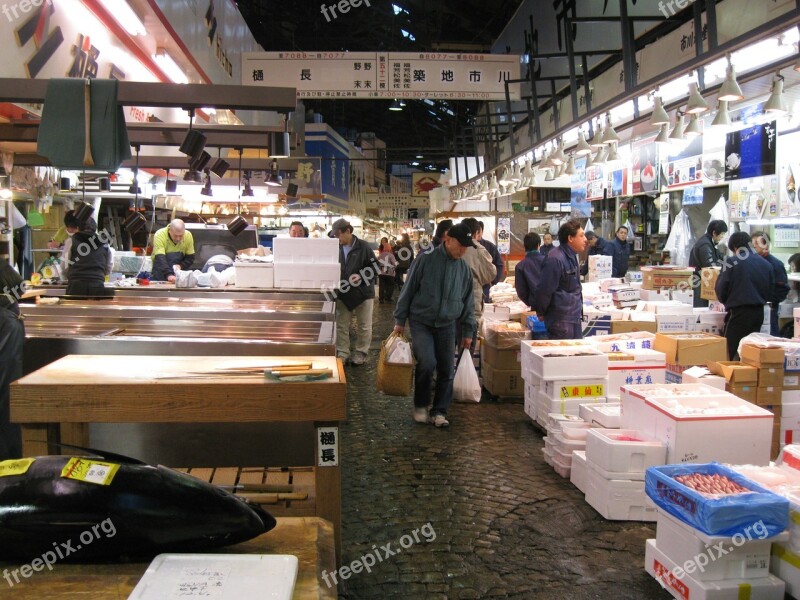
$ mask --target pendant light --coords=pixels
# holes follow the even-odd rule
[[[598,151],[594,158],[593,163],[595,165],[600,165],[605,164],[606,160],[607,152],[605,147],[600,147]]]
[[[519,185],[522,179],[520,164],[517,162],[515,162],[512,172],[511,177],[511,181],[515,183],[515,185]]]
[[[669,133],[669,124],[662,124],[658,135],[655,140],[655,144],[670,144]]]
[[[731,122],[730,117],[728,109],[728,101],[720,100],[718,103],[718,108],[717,113],[711,125],[713,127],[731,127]]]
[[[605,145],[609,145],[614,143],[618,143],[621,141],[620,138],[614,129],[611,120],[611,114],[612,113],[608,112],[606,118],[606,127],[602,139],[602,143]]]
[[[566,163],[567,159],[564,152],[563,139],[560,139],[557,145],[556,151],[551,157],[551,161],[554,165],[558,166]]]
[[[676,118],[675,126],[669,137],[670,140],[675,140],[680,141],[685,140],[684,131],[685,128],[684,117],[680,112]]]
[[[654,109],[649,122],[654,126],[661,126],[665,124],[669,124],[670,120],[669,116],[665,110],[663,104],[663,99],[659,96],[655,96],[654,101]]]
[[[744,96],[736,78],[735,70],[728,55],[728,64],[726,78],[722,85],[717,100],[734,101],[742,100]]]
[[[687,137],[696,137],[702,135],[702,130],[700,125],[700,121],[697,114],[693,114],[689,122],[684,131],[684,135]]]
[[[522,170],[523,182],[522,182],[524,187],[530,187],[534,185],[535,179],[535,174],[532,168],[530,160],[526,160],[525,165]]]
[[[587,155],[586,156],[586,160],[584,168],[587,169],[593,167],[594,163],[593,158],[593,154],[591,153]]]
[[[608,154],[606,158],[606,163],[618,162],[620,159],[617,150],[617,143],[612,143],[614,144],[609,145],[609,149]]]
[[[575,152],[576,156],[584,156],[592,153],[592,149],[586,140],[583,130],[579,130],[579,137]]]
[[[776,115],[785,114],[788,110],[785,102],[783,93],[784,83],[784,77],[778,73],[775,80],[773,81],[771,94],[767,102],[764,107],[764,112]]]
[[[689,84],[690,93],[685,113],[689,114],[700,114],[709,110],[709,105],[699,92],[698,84],[694,82]]]
[[[575,162],[574,155],[570,154],[568,161],[567,166],[564,172],[565,175],[571,176],[576,174]]]
[[[589,143],[591,147],[596,149],[603,146],[603,132],[601,124],[598,122],[595,129],[595,133],[590,143]]]
[[[488,185],[488,193],[491,198],[495,198],[500,195],[500,186],[497,178],[495,173],[493,171],[490,181]]]

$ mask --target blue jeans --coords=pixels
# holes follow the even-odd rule
[[[564,339],[582,339],[582,325],[579,323],[575,323],[564,321],[554,321],[548,324],[547,329],[549,339],[555,340]]]
[[[410,333],[412,340],[412,350],[416,360],[414,402],[415,408],[426,408],[430,403],[430,393],[435,372],[436,382],[431,417],[440,414],[445,416],[452,400],[453,390],[455,340],[455,332],[452,324],[441,327],[431,327],[409,318]]]

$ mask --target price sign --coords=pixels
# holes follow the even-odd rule
[[[119,468],[118,464],[95,461],[82,458],[73,457],[67,463],[62,470],[61,475],[63,477],[100,485],[110,485],[115,475]]]
[[[604,389],[604,385],[600,384],[595,385],[569,386],[561,386],[560,391],[560,398],[566,398],[598,397],[605,395]]]
[[[26,473],[30,466],[36,460],[32,458],[28,458],[24,459],[0,461],[0,477],[19,475]]]

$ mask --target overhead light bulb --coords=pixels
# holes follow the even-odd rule
[[[395,112],[404,110],[403,109],[403,107],[402,107],[397,99],[396,99],[390,104],[389,109],[391,111],[395,111]]]
[[[617,144],[615,143],[609,146],[608,156],[607,154],[606,162],[610,163],[612,162],[616,162],[620,160],[617,150]]]
[[[699,119],[697,114],[693,114],[687,126],[684,131],[684,135],[687,137],[696,137],[702,135],[702,130]]]
[[[736,78],[735,70],[729,59],[727,70],[726,78],[722,85],[718,95],[718,100],[733,101],[743,100],[744,96]]]
[[[663,104],[663,99],[659,96],[654,97],[654,109],[649,122],[654,126],[661,126],[670,122],[669,116],[665,110]]]
[[[700,114],[709,110],[709,105],[699,92],[698,84],[694,82],[689,84],[690,92],[686,110],[685,112],[689,114]]]
[[[132,36],[142,35],[143,36],[147,34],[146,28],[142,20],[130,6],[126,0],[100,0],[100,2],[111,16]]]
[[[182,84],[186,84],[190,81],[184,71],[165,49],[159,48],[153,58],[158,66],[173,83]],[[124,2],[121,2],[120,5],[128,5]]]
[[[563,140],[558,143],[555,153],[551,157],[551,163],[557,166],[564,164],[567,160],[564,151],[563,144]]]
[[[788,112],[784,98],[783,92],[784,86],[784,79],[779,73],[777,77],[773,82],[771,95],[764,107],[764,113],[783,114]]]
[[[583,130],[579,130],[579,137],[575,152],[576,156],[584,156],[592,153],[592,149],[586,140]]]
[[[713,127],[731,127],[731,121],[728,109],[728,101],[720,100],[718,104],[718,108],[717,113],[711,125]]]

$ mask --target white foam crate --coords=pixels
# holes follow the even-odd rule
[[[545,446],[542,450],[545,462],[547,464],[551,466],[553,465],[553,452],[550,448],[546,447]]]
[[[571,473],[571,460],[569,465],[564,461],[561,455],[557,451],[553,456],[553,463],[552,465],[557,474],[566,479],[570,479]]]
[[[301,265],[314,264],[339,264],[339,243],[337,238],[293,238],[275,237],[272,243],[272,249],[275,264],[297,264]]]
[[[323,291],[336,289],[340,281],[340,264],[275,264],[274,269],[274,284],[277,289],[313,289]]]
[[[618,480],[607,480],[593,466],[587,455],[588,476],[587,480],[586,501],[607,520],[655,521],[656,517],[655,507],[646,496],[644,489],[644,481]]]
[[[633,360],[610,360],[608,368],[608,397],[619,398],[622,385],[641,385],[664,384],[666,375],[666,357],[664,353],[652,350],[634,350],[625,352],[630,354]]]
[[[622,405],[618,402],[609,402],[604,404],[600,403],[593,403],[581,404],[579,410],[580,417],[585,421],[606,429],[619,429],[621,417],[620,410]]]
[[[553,447],[553,459],[558,461],[562,466],[567,468],[571,468],[572,458],[572,450],[567,450],[557,445]]]
[[[586,444],[586,440],[572,439],[564,436],[563,431],[555,434],[555,447],[560,449],[565,456],[565,458],[571,455],[571,452],[575,450],[585,450]]]
[[[535,421],[536,419],[536,404],[535,399],[529,398],[527,393],[524,398],[524,410],[525,414]]]
[[[724,581],[701,582],[682,571],[675,571],[679,566],[658,548],[654,539],[648,539],[646,543],[645,556],[645,570],[663,585],[666,590],[675,598],[682,600],[732,600],[743,598],[750,600],[784,600],[785,584],[782,580],[772,575],[762,578],[742,580],[733,579]],[[682,574],[679,579],[675,574]]]
[[[274,288],[274,268],[272,264],[266,263],[235,262],[234,266],[236,274],[236,280],[235,287],[240,288]]]
[[[657,509],[656,546],[667,556],[677,564],[682,565],[688,561],[694,561],[699,568],[693,577],[699,581],[718,581],[730,579],[751,579],[769,576],[771,547],[773,542],[786,540],[788,536],[787,532],[764,540],[758,537],[766,535],[766,531],[756,531],[750,530],[734,540],[729,536],[710,536],[679,520],[661,509]],[[718,552],[718,548],[724,549],[725,553]],[[748,533],[752,539],[747,539]]]
[[[626,429],[634,429],[665,443],[667,447],[666,464],[697,463],[716,461],[725,463],[767,465],[770,459],[773,424],[773,415],[768,411],[726,392],[702,384],[623,386],[621,401],[621,426]]]
[[[531,370],[543,380],[584,379],[597,378],[603,379],[607,377],[608,360],[606,355],[590,346],[586,345],[577,347],[565,348],[545,348],[531,347]]]
[[[605,403],[605,398],[551,398],[545,394],[540,389],[537,399],[537,411],[541,410],[546,414],[552,413],[573,416],[577,418],[579,414],[580,406],[586,403]]]
[[[556,428],[556,431],[560,431],[561,426],[561,422],[566,421],[580,421],[581,419],[576,415],[568,415],[557,413],[551,412],[549,413],[544,413],[547,426],[550,426]]]
[[[572,379],[564,379],[546,380],[542,381],[539,389],[547,396],[552,399],[569,399],[580,398],[588,402],[594,399],[606,396],[608,385],[608,377],[600,378]]]
[[[588,429],[594,427],[594,425],[590,423],[577,421],[575,422],[564,421],[561,426],[561,432],[564,437],[569,439],[578,440],[585,442],[588,431]]]
[[[586,445],[587,460],[604,470],[613,473],[643,473],[648,467],[666,464],[666,447],[664,443],[635,430],[623,429],[597,429],[588,431]],[[632,438],[642,441],[626,441],[618,438]]]
[[[794,598],[800,597],[800,553],[796,552],[789,543],[775,543],[772,547],[772,551],[770,569],[771,574],[779,578],[785,582],[786,586],[785,593]]]
[[[601,352],[630,352],[644,349],[651,350],[655,338],[655,334],[650,332],[630,332],[630,333],[593,336],[586,338],[586,342],[594,346]]]
[[[585,455],[585,451],[574,451],[571,467],[570,481],[585,495],[588,475],[588,467]]]
[[[534,372],[533,363],[533,350],[539,350],[547,348],[579,348],[588,344],[583,340],[521,340],[520,344],[520,363],[523,379],[533,384],[540,384],[541,378]]]

